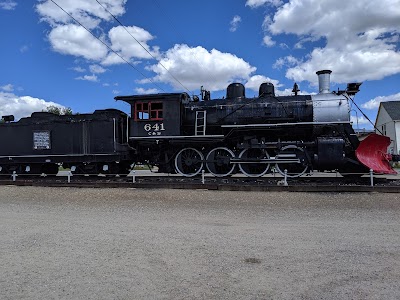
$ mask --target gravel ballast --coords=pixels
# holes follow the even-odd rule
[[[0,186],[0,299],[400,299],[400,194],[356,193],[229,192],[201,190],[176,190],[59,188]]]

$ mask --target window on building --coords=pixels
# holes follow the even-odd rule
[[[382,134],[386,136],[386,124],[383,124],[382,127]]]
[[[135,120],[163,120],[163,103],[161,102],[139,102],[135,103]]]

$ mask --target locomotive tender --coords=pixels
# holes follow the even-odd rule
[[[46,112],[34,112],[31,117],[23,118],[16,122],[8,122],[0,124],[0,174],[10,174],[14,172],[18,174],[56,174],[60,164],[76,173],[97,173],[101,172],[118,173],[128,173],[132,159],[128,142],[127,124],[129,120],[126,114],[118,110],[109,109],[107,110],[97,110],[92,114],[66,115],[61,116]]]
[[[293,178],[312,170],[338,170],[342,173],[365,172],[370,168],[379,173],[392,173],[387,157],[377,156],[386,147],[387,139],[374,138],[365,144],[362,151],[357,152],[360,143],[351,125],[350,118],[351,97],[357,92],[360,84],[348,84],[346,91],[330,92],[330,70],[317,71],[319,78],[319,93],[314,95],[299,95],[296,83],[293,96],[276,96],[271,82],[260,85],[258,97],[246,98],[244,85],[237,83],[229,84],[225,98],[211,100],[209,92],[202,90],[202,101],[185,93],[166,93],[145,95],[119,96],[114,98],[131,104],[131,117],[120,111],[111,109],[83,115],[59,116],[48,113],[33,113],[31,117],[22,119],[18,122],[7,122],[0,125],[0,172],[7,173],[14,171],[25,173],[44,172],[54,173],[60,164],[78,173],[128,173],[130,164],[139,163],[157,166],[160,172],[175,172],[188,177],[195,176],[204,171],[219,177],[228,176],[238,171],[250,177],[258,177],[274,170]],[[376,163],[370,164],[371,158]],[[373,143],[376,149],[371,149]]]

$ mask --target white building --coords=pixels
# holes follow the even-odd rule
[[[400,154],[400,101],[390,101],[388,102],[381,102],[379,108],[375,124],[377,134],[382,134],[388,136],[392,141],[388,148],[388,152],[392,154]]]

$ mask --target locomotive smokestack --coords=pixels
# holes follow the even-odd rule
[[[319,93],[322,94],[326,93],[330,93],[330,74],[333,72],[330,70],[321,70],[316,72],[317,76],[318,74],[319,84]]]

